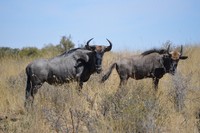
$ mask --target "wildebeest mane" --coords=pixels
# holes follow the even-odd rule
[[[167,50],[165,49],[157,49],[153,48],[155,49],[148,50],[140,54],[144,56],[147,55],[148,55],[152,53],[156,53],[163,54],[167,53]]]
[[[71,49],[67,51],[66,51],[59,55],[60,56],[66,56],[70,54],[79,49],[84,49],[82,48],[73,48],[75,49]]]

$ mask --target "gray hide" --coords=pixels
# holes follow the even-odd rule
[[[110,51],[112,47],[112,43],[107,39],[108,43],[109,41],[110,46],[96,45],[94,45],[90,46],[89,43],[93,38],[86,43],[85,48],[79,48],[73,49],[53,58],[49,59],[39,59],[32,62],[26,67],[27,81],[26,91],[26,95],[25,108],[28,102],[29,103],[33,104],[34,96],[42,85],[45,82],[56,85],[61,85],[64,83],[68,83],[72,81],[77,81],[79,85],[79,90],[83,89],[82,88],[83,82],[85,82],[89,80],[91,74],[96,73],[94,72],[100,73],[102,68],[101,67],[102,59],[105,52]]]
[[[112,64],[107,73],[103,76],[101,81],[103,82],[108,79],[113,69],[116,68],[118,74],[120,78],[120,86],[125,85],[127,81],[130,77],[134,79],[138,80],[146,78],[152,78],[153,80],[154,86],[157,91],[159,79],[161,79],[165,73],[167,73],[174,74],[176,70],[178,63],[179,59],[187,59],[187,56],[182,56],[182,45],[181,48],[181,52],[175,51],[169,52],[169,48],[170,46],[169,45],[167,50],[163,49],[158,50],[156,49],[150,50],[143,53],[142,54],[133,56],[128,58],[124,58]]]

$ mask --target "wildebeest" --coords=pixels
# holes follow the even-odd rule
[[[174,75],[178,64],[179,60],[183,60],[188,58],[189,57],[185,56],[182,55],[183,51],[183,47],[181,45],[181,49],[180,52],[176,50],[169,52],[170,46],[170,44],[167,49],[154,49],[146,51],[139,55],[135,55],[131,57],[127,58],[124,58],[112,64],[107,73],[106,72],[102,78],[101,82],[103,82],[108,79],[113,69],[116,68],[118,74],[120,78],[120,84],[119,86],[125,85],[129,77],[138,80],[146,78],[152,78],[153,80],[155,90],[157,90],[159,81],[159,79],[161,79],[165,73],[169,73],[173,75]]]
[[[90,41],[94,38],[88,40],[84,48],[77,48],[67,51],[60,55],[52,58],[50,59],[39,59],[32,62],[26,67],[27,82],[25,98],[25,107],[28,105],[32,104],[34,99],[34,95],[36,94],[38,89],[42,86],[43,83],[46,82],[50,84],[54,84],[58,85],[59,84],[68,83],[72,81],[77,81],[78,83],[79,90],[82,89],[83,82],[85,82],[89,80],[91,74],[96,73],[94,72],[100,73],[102,70],[101,66],[104,53],[111,50],[112,48],[112,43],[107,39],[110,45],[109,46],[97,45],[89,45]]]

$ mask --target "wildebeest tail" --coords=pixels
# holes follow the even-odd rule
[[[103,76],[101,80],[102,83],[106,81],[104,80],[107,80],[112,72],[112,70],[116,67],[116,63],[113,63],[109,69]]]
[[[25,93],[25,97],[26,99],[30,96],[28,95],[31,95],[31,74],[30,67],[27,67],[26,69],[27,81]]]

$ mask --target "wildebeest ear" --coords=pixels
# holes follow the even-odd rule
[[[188,58],[188,56],[180,56],[179,59],[184,60]]]
[[[75,54],[74,57],[75,60],[82,60],[86,62],[90,61],[89,60],[89,56],[88,55],[81,52],[79,54]]]
[[[95,51],[96,47],[97,46],[93,46],[85,45],[85,47],[88,51],[89,50]]]

